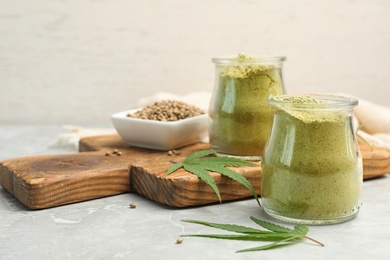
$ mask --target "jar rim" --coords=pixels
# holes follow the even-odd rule
[[[212,62],[218,64],[230,64],[234,65],[238,64],[243,65],[243,64],[264,63],[281,62],[286,61],[286,57],[284,56],[272,56],[266,57],[268,56],[263,57],[259,56],[254,56],[249,60],[239,60],[237,59],[237,55],[228,55],[230,56],[226,56],[216,57],[211,59]]]
[[[352,108],[358,105],[358,99],[353,97],[345,96],[330,94],[296,94],[292,95],[283,95],[271,96],[268,100],[269,104],[273,107],[280,107],[294,109],[315,109],[322,110],[337,109],[341,109]],[[302,97],[311,97],[321,102],[318,103],[299,103],[288,100],[295,97],[297,98]]]

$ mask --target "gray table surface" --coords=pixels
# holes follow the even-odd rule
[[[390,259],[390,175],[381,178],[365,181],[363,187],[363,205],[357,218],[352,221],[338,225],[310,227],[309,235],[324,243],[325,247],[318,246],[308,241],[275,250],[246,253],[235,253],[236,250],[260,245],[262,242],[250,242],[194,238],[186,238],[182,244],[176,244],[176,240],[180,234],[199,233],[214,233],[212,229],[197,225],[181,222],[182,219],[195,219],[216,222],[232,223],[244,225],[253,225],[249,217],[253,216],[277,223],[266,215],[253,199],[184,209],[176,209],[163,206],[136,194],[125,194],[68,205],[42,210],[30,210],[24,207],[4,189],[0,187],[0,259],[273,259]],[[33,155],[77,152],[74,148],[54,147],[52,145],[64,130],[61,125],[0,125],[0,161],[12,158]],[[137,203],[137,208],[129,209],[129,203]]]

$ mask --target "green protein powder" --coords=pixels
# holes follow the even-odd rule
[[[268,98],[273,95],[278,95],[283,94],[284,89],[283,87],[281,69],[281,58],[274,58],[265,62],[246,55],[241,54],[236,57],[227,61],[223,59],[212,59],[216,64],[216,84],[209,110],[210,120],[209,134],[211,147],[217,150],[219,154],[259,159],[261,155],[268,136],[270,131],[271,123],[271,108],[268,103]]]
[[[351,116],[353,105],[342,99],[334,101],[338,97],[315,98],[311,96],[284,96],[272,98],[270,102],[275,110],[272,131],[263,156],[262,167],[262,197],[263,207],[267,213],[277,218],[289,221],[310,224],[328,224],[346,221],[353,218],[357,213],[360,206],[360,194],[362,183],[362,162],[352,126]]]

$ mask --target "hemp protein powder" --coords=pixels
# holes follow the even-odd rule
[[[360,206],[360,195],[362,183],[362,163],[352,124],[352,106],[343,109],[337,108],[338,101],[333,105],[326,100],[309,96],[279,96],[270,101],[274,109],[274,118],[272,131],[263,156],[262,167],[262,200],[265,211],[274,217],[295,222],[300,222],[295,220],[303,220],[303,223],[314,224],[321,224],[342,222],[353,218],[357,213]]]
[[[226,155],[251,158],[251,156],[260,157],[269,134],[271,125],[271,108],[268,103],[268,98],[273,95],[280,95],[284,93],[284,89],[282,80],[281,65],[283,58],[272,58],[269,60],[256,59],[244,54],[240,54],[236,57],[231,59],[212,59],[216,66],[216,82],[210,106],[209,113],[210,118],[209,133],[211,148],[218,150],[219,155]]]

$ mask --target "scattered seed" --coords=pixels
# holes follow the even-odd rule
[[[170,156],[176,155],[180,155],[182,153],[178,150],[171,150],[167,152],[167,155]]]
[[[181,244],[184,240],[184,237],[180,237],[178,238],[177,238],[176,242],[177,244]]]
[[[138,206],[134,203],[132,203],[128,206],[130,206],[130,208],[136,208]]]
[[[114,149],[111,151],[106,151],[105,155],[108,156],[110,156],[112,154],[117,154],[115,155],[121,156],[122,155],[122,151],[121,153],[118,149]]]

